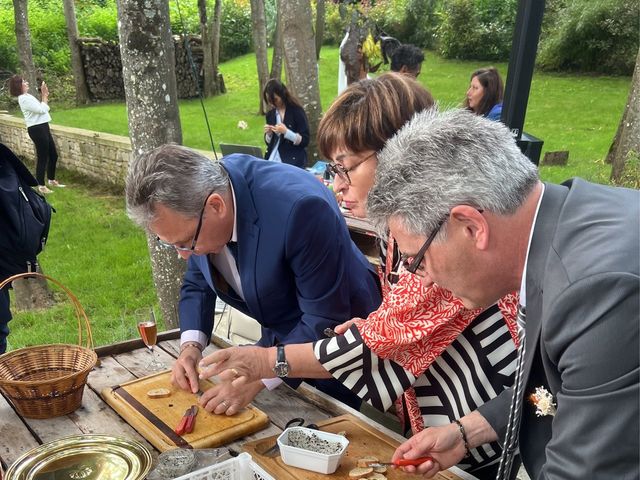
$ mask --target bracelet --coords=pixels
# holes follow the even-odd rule
[[[193,341],[190,341],[183,343],[180,348],[180,353],[182,353],[186,348],[191,347],[198,349],[199,352],[202,353],[203,349],[201,345],[197,342]]]
[[[458,427],[464,444],[465,450],[465,454],[464,458],[466,458],[470,456],[470,451],[468,443],[465,429],[461,422],[457,419],[456,419],[451,423],[455,423]]]

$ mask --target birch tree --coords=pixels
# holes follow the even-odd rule
[[[136,158],[148,151],[168,142],[181,143],[182,137],[177,98],[177,89],[175,75],[175,56],[169,18],[168,0],[118,0],[118,25],[129,130],[132,147],[132,157]],[[150,234],[146,236],[151,259],[152,272],[160,306],[167,327],[173,328],[178,325],[177,303],[186,264],[171,250],[162,248]]]

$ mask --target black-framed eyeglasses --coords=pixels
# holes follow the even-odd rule
[[[349,168],[346,168],[342,165],[338,163],[331,163],[327,164],[326,170],[333,181],[336,175],[349,185],[351,185],[351,180],[349,176],[349,173],[368,160],[376,155],[375,151],[369,155],[353,166]]]
[[[403,258],[403,263],[406,264],[405,269],[412,274],[416,273],[423,261],[426,252],[434,240],[441,228],[447,220],[450,214],[447,214],[438,224],[436,227],[428,237],[425,242],[413,258]]]
[[[187,252],[194,252],[199,236],[203,222],[203,216],[209,197],[216,191],[214,190],[208,194],[200,212],[197,227],[190,247],[184,247],[169,243],[162,240],[157,236],[156,237],[157,242],[164,247],[168,248],[172,248],[178,251]]]

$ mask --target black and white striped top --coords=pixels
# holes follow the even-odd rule
[[[498,307],[494,305],[477,316],[473,321],[427,370],[417,377],[394,361],[380,358],[373,353],[363,341],[355,325],[342,336],[317,341],[314,345],[315,356],[333,376],[363,399],[379,410],[386,411],[401,394],[410,386],[414,387],[421,412],[426,427],[444,425],[469,413],[496,396],[513,383],[516,361],[516,347]],[[457,466],[480,478],[495,478],[501,451],[500,445],[496,441],[471,450],[471,455]]]

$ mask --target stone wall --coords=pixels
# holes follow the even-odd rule
[[[51,131],[59,153],[58,165],[64,168],[81,174],[106,184],[124,188],[126,174],[131,155],[131,144],[129,138],[121,136],[81,129],[50,124]],[[29,136],[23,119],[5,114],[0,114],[0,142],[6,145],[17,155],[35,162],[35,148]],[[210,151],[197,150],[203,155],[213,159],[215,155]]]
[[[52,134],[58,149],[59,156],[58,165],[67,169],[108,184],[124,187],[124,182],[128,165],[131,155],[131,144],[129,138],[115,135],[81,129],[50,124]],[[33,143],[29,137],[23,119],[5,114],[0,114],[0,141],[12,150],[19,156],[35,161],[35,151]]]

